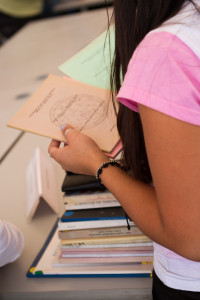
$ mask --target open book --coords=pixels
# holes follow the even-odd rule
[[[111,101],[109,101],[110,91],[88,85],[68,78],[63,78],[51,74],[48,77],[39,88],[23,106],[13,117],[8,123],[7,126],[29,132],[61,141],[66,142],[60,128],[61,124],[69,124],[81,132],[84,133],[93,138],[102,150],[107,153],[116,153],[115,150],[118,145],[119,149],[119,138],[116,126],[116,118]]]

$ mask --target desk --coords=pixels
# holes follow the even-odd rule
[[[132,299],[151,299],[151,278],[83,278],[26,278],[26,272],[43,244],[47,236],[57,217],[47,206],[41,205],[35,215],[31,223],[26,223],[25,212],[26,197],[25,174],[25,170],[35,148],[39,145],[43,151],[47,151],[49,140],[45,138],[26,133],[20,140],[2,163],[0,168],[1,212],[1,216],[16,224],[16,226],[22,230],[25,238],[25,247],[19,259],[15,262],[0,268],[0,299],[18,300],[47,299],[68,299],[76,299],[92,300],[97,299],[113,299],[117,300]],[[62,195],[60,187],[65,175],[63,170],[55,163],[55,168],[57,183],[57,191],[59,202],[59,207],[60,215],[64,211]]]
[[[92,9],[105,6],[105,0],[58,0],[54,5],[52,9],[52,13],[55,14],[68,13],[72,11],[79,11],[88,9]],[[107,0],[107,5],[111,5],[113,4],[113,0]]]
[[[105,0],[60,0],[55,3],[52,9],[52,13],[55,14],[59,14],[68,13],[74,11],[79,11],[88,9],[92,9],[105,6]],[[113,0],[107,0],[107,5],[111,5],[113,4]]]
[[[50,141],[45,138],[25,133],[6,157],[1,164],[0,173],[0,189],[1,193],[0,210],[0,218],[9,220],[22,230],[25,238],[25,247],[19,259],[13,263],[0,268],[0,299],[18,300],[47,299],[68,299],[82,300],[109,299],[121,300],[130,299],[151,299],[151,278],[40,278],[26,278],[26,272],[43,244],[57,217],[47,205],[43,202],[37,211],[31,223],[27,223],[25,216],[26,196],[25,174],[26,168],[35,148],[38,146],[46,153]],[[15,100],[17,93],[31,93],[41,82],[35,79],[50,72],[60,74],[56,67],[80,49],[106,28],[106,12],[98,10],[65,17],[60,17],[29,24],[3,47],[0,53],[0,63],[4,70],[4,76],[1,75],[0,82],[5,98],[1,100],[0,107],[7,115],[12,114],[14,109],[23,104],[24,100],[20,103]],[[59,205],[59,215],[63,214],[64,208],[61,187],[65,173],[57,164],[53,162],[55,166],[57,190]],[[13,129],[1,129],[0,136],[2,141],[8,142],[8,136]]]

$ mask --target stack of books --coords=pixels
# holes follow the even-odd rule
[[[121,206],[116,207],[94,208],[79,210],[66,210],[58,224],[58,237],[60,240],[60,252],[57,264],[69,264],[70,262],[85,263],[91,264],[100,262],[104,264],[109,263],[150,263],[152,262],[153,254],[152,244],[151,240],[147,237],[130,221],[129,222]]]
[[[64,192],[63,197],[65,205],[65,210],[62,216],[57,220],[41,250],[26,274],[29,277],[131,277],[151,277],[153,265],[153,248],[152,241],[146,236],[139,229],[127,216],[120,204],[108,190],[97,182],[95,178],[89,176],[73,174],[67,174],[63,183],[62,188]]]
[[[78,268],[82,267],[84,269],[99,272],[99,270],[103,271],[107,274],[109,271],[113,272],[113,267],[115,271],[119,268],[119,272],[123,271],[131,273],[131,265],[133,271],[145,275],[150,274],[152,269],[153,251],[152,241],[140,231],[138,227],[129,219],[120,204],[109,191],[105,189],[102,185],[99,187],[97,181],[89,176],[84,179],[88,179],[87,183],[77,186],[72,184],[72,180],[77,182],[77,178],[68,176],[63,184],[65,212],[58,222],[58,235],[59,243],[55,257],[52,266],[57,269],[63,270],[72,267]],[[70,175],[79,177],[84,175]],[[87,188],[90,183],[90,189]]]

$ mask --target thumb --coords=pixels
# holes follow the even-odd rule
[[[74,128],[70,125],[64,124],[62,125],[61,126],[61,130],[63,135],[64,135],[66,139],[67,141],[67,137],[70,131],[73,130],[74,132]]]

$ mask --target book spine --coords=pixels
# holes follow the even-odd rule
[[[63,239],[82,238],[94,238],[103,237],[122,236],[139,235],[143,234],[138,227],[134,226],[131,226],[129,231],[127,228],[127,226],[124,227],[118,227],[98,229],[99,228],[95,229],[71,230],[59,231],[58,233],[59,239]]]
[[[75,243],[63,246],[63,245],[61,246],[62,250],[73,248],[71,249],[84,249],[101,248],[121,248],[121,247],[129,249],[127,248],[132,247],[144,247],[148,246],[149,247],[153,245],[153,243],[151,242],[148,242],[144,243],[137,243],[117,244],[96,244],[90,245],[92,244],[88,244],[78,243],[80,244]]]
[[[82,244],[87,245],[85,244],[91,245],[96,244],[94,245],[103,244],[114,244],[134,243],[139,243],[150,242],[150,239],[147,237],[143,235],[139,236],[122,237],[100,238],[93,239],[95,238],[85,239],[74,239],[68,240],[70,239],[65,240],[61,240],[61,245],[64,246],[75,244]]]
[[[64,206],[66,210],[78,210],[82,209],[99,208],[112,207],[121,206],[118,201],[112,200],[108,201],[110,200],[105,201],[99,200],[96,201],[92,199],[89,201],[82,201],[84,202],[78,201],[79,202],[73,201],[66,201],[64,202]]]
[[[98,201],[113,201],[118,202],[114,196],[110,193],[109,192],[105,192],[101,191],[103,192],[90,192],[86,193],[82,192],[69,194],[65,193],[63,197],[65,203],[66,202],[72,204],[82,202]]]
[[[101,253],[83,254],[76,254],[72,253],[72,254],[65,253],[60,255],[62,256],[60,257],[65,258],[72,258],[76,257],[77,258],[81,257],[86,258],[92,258],[92,257],[96,258],[98,257],[105,258],[110,257],[108,258],[117,257],[139,257],[141,261],[142,260],[143,260],[145,256],[145,260],[146,262],[146,257],[148,257],[150,261],[151,259],[152,261],[153,253],[136,254],[132,253]]]
[[[87,192],[89,193],[80,192],[76,194],[65,194],[63,198],[64,200],[64,205],[66,210],[82,209],[95,208],[112,207],[117,206],[121,206],[120,204],[114,196],[109,192],[103,192],[105,191],[99,192],[100,191],[96,192]]]
[[[100,228],[108,227],[123,226],[127,226],[126,219],[117,219],[115,220],[103,220],[87,221],[83,221],[77,222],[79,221],[73,222],[59,222],[58,225],[58,229],[62,231],[63,230],[72,230],[81,229]]]
[[[109,264],[124,263],[139,263],[143,264],[148,263],[152,263],[152,258],[150,257],[146,257],[142,258],[138,257],[127,257],[127,259],[124,258],[126,257],[113,257],[112,260],[109,256],[108,258],[102,257],[97,258],[95,257],[90,257],[92,258],[87,258],[83,259],[82,257],[81,259],[75,258],[77,259],[69,258],[59,258],[59,263],[65,263],[69,262],[77,264],[84,263],[88,264],[95,263],[101,264],[105,263],[109,265]],[[143,260],[144,258],[144,262]]]
[[[85,258],[66,258],[60,257],[56,259],[58,260],[54,260],[53,265],[53,267],[68,266],[76,265],[78,266],[82,265],[86,265],[86,266],[91,264],[100,265],[106,265],[106,266],[114,264],[140,264],[152,264],[152,258],[150,257],[111,257],[113,258],[108,257],[104,258],[100,257],[96,258],[97,257]]]
[[[128,252],[126,251],[143,252],[141,253],[148,252],[153,252],[153,246],[137,246],[137,245],[135,242],[136,246],[123,247],[113,247],[113,245],[112,245],[108,247],[95,247],[92,245],[89,249],[88,247],[84,249],[85,248],[79,249],[81,248],[75,248],[71,249],[70,247],[65,247],[63,246],[61,250],[62,253],[67,253],[73,251],[73,253],[79,253],[80,251],[90,253],[88,252],[93,253],[98,251],[99,252],[103,252],[113,251],[117,252],[121,251]],[[147,244],[146,242],[145,244]]]

